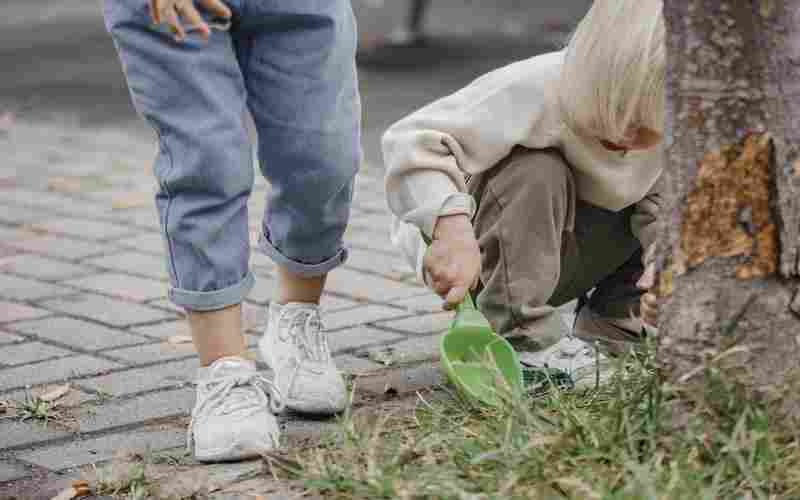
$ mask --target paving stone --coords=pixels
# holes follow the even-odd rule
[[[79,238],[85,238],[98,241],[117,239],[131,235],[136,231],[128,227],[108,222],[78,218],[68,217],[55,217],[33,224],[33,229],[40,229],[49,232],[68,235]]]
[[[381,302],[385,302],[395,299],[406,298],[420,294],[420,288],[381,277],[345,268],[338,268],[328,275],[326,286],[327,291],[334,292],[360,300],[365,300]]]
[[[13,344],[21,342],[25,342],[27,339],[24,337],[1,330],[0,331],[0,346],[5,345]]]
[[[86,214],[97,216],[107,211],[102,205],[99,205],[58,193],[46,191],[34,191],[21,188],[4,191],[3,196],[4,201],[17,204],[43,208],[63,213]]]
[[[8,448],[39,443],[67,436],[69,433],[64,430],[56,428],[51,424],[46,426],[41,423],[28,421],[24,422],[7,420],[0,420],[0,450]],[[1,395],[0,399],[6,399],[6,395]]]
[[[179,386],[193,381],[196,369],[200,366],[197,357],[192,359],[176,361],[138,369],[127,370],[78,381],[79,386],[110,394],[114,396],[123,396],[134,393]]]
[[[85,261],[89,264],[108,269],[128,273],[154,278],[158,280],[167,280],[168,276],[166,268],[167,264],[164,258],[136,252],[128,251]]]
[[[242,315],[243,329],[246,331],[261,331],[267,326],[269,314],[268,313],[268,306],[260,305],[255,305],[248,302],[242,303]]]
[[[398,249],[391,244],[388,227],[386,232],[379,233],[365,230],[361,228],[350,227],[344,237],[344,243],[348,246],[364,249],[370,249],[385,253],[398,258],[401,255]]]
[[[47,297],[55,297],[74,293],[74,290],[67,288],[51,284],[13,276],[6,274],[0,274],[0,297],[19,301],[28,300],[38,300]]]
[[[74,355],[75,353],[70,351],[39,342],[29,342],[21,344],[4,346],[0,352],[0,365],[9,366],[15,366],[49,359]]]
[[[255,282],[254,286],[247,298],[248,301],[254,302],[260,304],[266,304],[271,301],[274,295],[274,291],[276,286],[276,281],[270,277],[262,276],[257,276]]]
[[[30,475],[29,470],[23,466],[6,461],[0,461],[0,483],[24,478]]]
[[[79,355],[10,368],[3,370],[0,379],[0,391],[4,391],[9,389],[60,381],[71,378],[95,374],[121,366],[120,364],[86,355]]]
[[[387,353],[393,364],[401,364],[421,361],[422,360],[434,360],[439,358],[439,349],[441,334],[420,337],[413,337],[397,343],[386,346],[376,347],[367,349],[367,351],[381,351]],[[365,352],[360,352],[355,355],[364,357]]]
[[[43,280],[62,280],[90,274],[97,271],[87,267],[56,260],[32,254],[20,254],[10,259],[4,260],[0,267],[0,272],[3,271]]]
[[[349,374],[357,375],[361,373],[371,372],[385,368],[383,365],[362,358],[356,357],[350,354],[342,354],[334,357],[337,368],[344,373]]]
[[[116,273],[103,273],[79,279],[71,280],[61,283],[73,287],[142,302],[166,297],[168,292],[168,286],[165,282]]]
[[[121,401],[109,401],[103,404],[91,408],[91,412],[87,406],[82,407],[82,413],[79,419],[80,431],[85,432],[90,432],[108,429],[108,428],[137,423],[156,418],[186,415],[190,414],[194,403],[195,388],[182,388],[173,390],[161,391],[143,395]]]
[[[323,294],[320,304],[323,314],[350,308],[356,307],[363,304],[363,303],[329,294]]]
[[[145,252],[161,256],[165,254],[165,244],[162,236],[160,232],[146,232],[131,238],[127,238],[115,241],[116,244],[122,247],[129,248],[139,252]]]
[[[185,311],[182,307],[175,304],[168,299],[158,299],[160,300],[149,301],[147,302],[148,306],[151,306],[170,311],[181,317],[185,316]]]
[[[103,351],[103,354],[111,357],[118,358],[134,365],[145,364],[195,356],[196,352],[192,343],[172,344],[167,341],[156,343]]]
[[[133,328],[132,331],[154,338],[165,340],[170,337],[177,335],[189,335],[191,334],[188,322],[184,319],[179,320],[164,322],[153,325],[142,326]]]
[[[328,335],[328,343],[332,352],[336,353],[361,347],[366,345],[377,344],[385,344],[404,339],[403,335],[380,330],[366,326],[359,326],[332,332]]]
[[[36,318],[52,314],[49,311],[20,304],[11,303],[11,302],[0,301],[0,323],[24,320]]]
[[[421,313],[437,313],[443,311],[443,300],[432,292],[428,292],[418,296],[400,300],[393,301],[393,305],[405,308],[411,311]]]
[[[272,276],[275,270],[275,265],[271,258],[258,251],[257,252],[253,246],[254,250],[255,251],[251,252],[250,263],[251,268],[257,275]]]
[[[357,215],[351,218],[350,225],[356,227],[362,227],[367,228],[373,232],[384,232],[389,233],[392,223],[392,215],[387,211],[383,213],[377,213],[371,212]]]
[[[0,205],[0,223],[12,225],[27,224],[41,219],[48,216],[48,213],[42,210],[15,205],[5,205]]]
[[[427,334],[440,332],[445,330],[449,327],[454,315],[454,312],[444,311],[439,313],[427,314],[420,314],[408,318],[396,320],[375,322],[375,325],[416,334]]]
[[[350,309],[342,310],[326,314],[323,319],[326,330],[336,330],[352,326],[364,324],[387,319],[408,316],[408,311],[379,305],[369,304]]]
[[[156,209],[154,203],[150,203],[145,206],[136,209],[114,210],[107,216],[111,220],[117,220],[127,225],[131,225],[150,230],[160,230],[159,216]]]
[[[110,252],[110,248],[116,248],[108,245],[104,244],[54,235],[21,238],[10,240],[5,240],[4,243],[19,249],[46,255],[68,259],[75,260]]]
[[[150,307],[92,294],[79,294],[73,296],[50,300],[40,303],[43,307],[69,314],[93,319],[102,323],[114,326],[126,326],[152,322],[173,317],[171,313]]]
[[[403,258],[356,248],[351,248],[349,257],[344,267],[360,270],[368,271],[380,274],[396,281],[410,281],[414,279],[416,275],[414,270]]]
[[[54,470],[67,469],[104,461],[112,459],[117,451],[126,450],[144,452],[149,451],[158,451],[176,447],[185,442],[185,431],[180,429],[126,431],[118,434],[106,435],[98,438],[75,441],[51,447],[42,448],[19,456],[21,460]]]
[[[24,334],[34,335],[40,338],[65,345],[78,347],[83,350],[92,351],[147,342],[145,338],[122,331],[96,324],[68,317],[59,316],[11,324],[8,328]]]

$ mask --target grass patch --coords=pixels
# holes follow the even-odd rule
[[[690,499],[800,499],[800,439],[792,421],[771,418],[765,404],[743,396],[742,388],[718,370],[707,368],[703,389],[688,395],[660,381],[652,355],[620,361],[615,373],[605,385],[575,392],[555,389],[541,398],[509,403],[500,409],[477,409],[455,398],[429,403],[421,398],[412,416],[388,416],[366,419],[346,414],[335,432],[318,447],[296,452],[296,468],[283,467],[288,475],[305,481],[306,487],[327,498],[342,499]]]

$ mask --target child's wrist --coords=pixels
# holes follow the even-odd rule
[[[457,235],[462,235],[466,233],[472,234],[473,230],[469,216],[466,214],[453,214],[449,215],[439,216],[435,224],[432,236],[434,240],[443,239],[447,239],[452,236]]]

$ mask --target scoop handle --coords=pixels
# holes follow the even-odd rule
[[[477,309],[475,304],[472,298],[469,289],[461,303],[457,305],[456,309],[457,313],[461,313],[463,311],[472,311]],[[421,236],[424,242],[429,249],[432,241],[424,232],[420,231]]]

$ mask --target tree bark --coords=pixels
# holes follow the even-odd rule
[[[753,390],[753,395],[781,398],[800,373],[800,295],[798,289],[800,270],[800,0],[680,0],[664,2],[668,49],[666,143],[667,166],[663,180],[667,209],[662,217],[658,291],[662,301],[659,353],[665,373],[673,382],[700,382],[709,359],[722,363]],[[783,409],[800,416],[797,391],[781,402]]]

